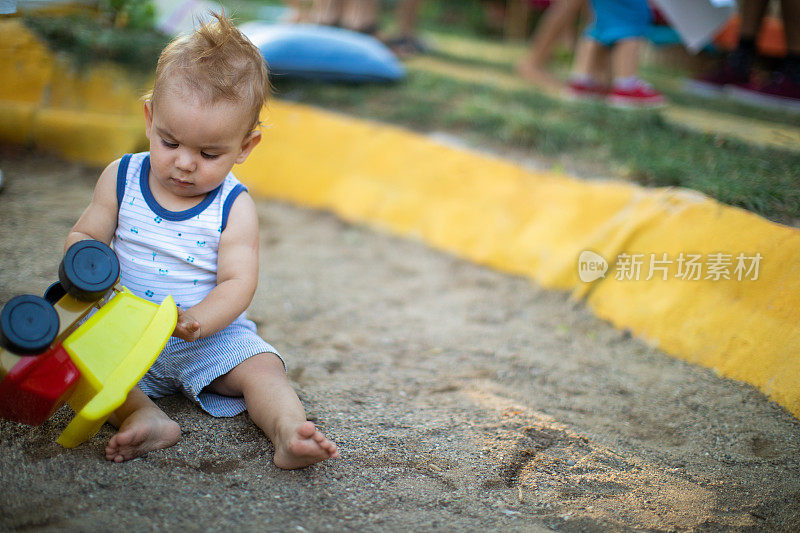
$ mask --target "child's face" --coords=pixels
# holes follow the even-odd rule
[[[151,176],[160,192],[182,197],[202,196],[219,186],[236,163],[242,163],[260,140],[260,131],[247,132],[250,118],[242,106],[232,102],[222,101],[211,104],[204,103],[188,91],[178,91],[170,89],[163,90],[154,106],[150,101],[145,103],[146,134],[150,142],[150,154]]]

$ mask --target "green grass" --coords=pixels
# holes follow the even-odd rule
[[[682,90],[682,83],[688,74],[684,72],[670,72],[657,67],[647,66],[642,69],[644,76],[657,86],[673,104],[705,111],[710,111],[728,114],[762,121],[766,121],[793,126],[800,126],[800,115],[797,111],[789,112],[783,110],[753,106],[723,97],[718,98],[697,96],[686,92]]]
[[[512,148],[530,155],[565,156],[603,166],[608,174],[650,186],[682,186],[703,192],[728,204],[742,207],[776,221],[792,223],[800,219],[800,154],[781,150],[758,148],[747,144],[683,130],[668,123],[656,112],[631,112],[612,109],[599,104],[569,104],[532,91],[500,89],[457,81],[437,74],[412,71],[404,83],[393,85],[337,85],[278,80],[276,85],[278,96],[362,117],[406,126],[421,132],[446,131],[462,137],[473,146],[499,150]]]
[[[432,33],[431,41],[445,43],[435,53],[436,59],[480,70],[487,83],[461,81],[427,71],[411,70],[406,81],[393,85],[341,85],[275,80],[278,96],[366,118],[399,124],[421,132],[444,131],[457,135],[475,147],[504,152],[510,148],[527,156],[563,159],[567,158],[603,169],[602,174],[651,186],[679,186],[698,190],[728,204],[743,207],[775,221],[796,224],[800,221],[800,153],[752,146],[746,143],[685,130],[663,120],[657,112],[625,112],[598,105],[572,104],[545,96],[529,88],[505,89],[491,86],[492,74],[511,75],[514,61],[524,52],[524,45],[488,39],[479,26],[477,2],[426,2],[421,26]],[[140,70],[152,69],[166,38],[149,29],[113,29],[92,23],[91,19],[59,20],[38,18],[26,20],[58,50],[68,51],[79,62],[89,62],[95,58],[110,59]],[[642,70],[676,105],[796,126],[800,125],[799,115],[759,109],[723,100],[711,100],[688,95],[679,90],[680,71],[649,65]],[[238,14],[239,21],[254,18],[264,4],[278,5],[277,1],[231,0],[224,2],[227,12]],[[557,55],[555,68],[562,73],[568,69],[570,58],[564,53]],[[453,12],[461,13],[460,18],[452,19]]]
[[[673,104],[708,111],[712,111],[794,126],[800,125],[800,113],[756,107],[723,98],[707,98],[686,93],[682,89],[683,80],[692,74],[684,70],[655,65],[643,65],[642,75],[657,85]],[[430,55],[446,62],[484,70],[486,73],[495,72],[505,75],[514,74],[514,63],[525,55],[526,46],[521,43],[501,43],[496,40],[472,37],[471,41],[479,43],[460,47],[461,41],[470,39],[462,35],[451,36],[440,32],[427,32],[435,47]],[[563,48],[556,51],[550,67],[554,74],[566,79],[571,63],[572,57],[568,50]],[[489,52],[481,52],[481,48],[490,48]]]

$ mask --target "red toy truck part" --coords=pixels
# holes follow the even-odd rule
[[[63,405],[77,384],[80,374],[62,345],[58,344],[43,354],[32,356],[24,356],[13,366],[0,383],[0,417],[31,425],[40,425]]]

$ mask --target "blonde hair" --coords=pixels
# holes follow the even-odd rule
[[[159,95],[174,83],[200,96],[204,102],[213,103],[223,100],[245,103],[251,120],[246,134],[258,127],[260,110],[268,99],[270,88],[266,64],[259,50],[238,30],[224,13],[210,12],[217,19],[200,25],[193,33],[176,38],[165,47],[158,60],[154,85],[148,97],[154,105]]]

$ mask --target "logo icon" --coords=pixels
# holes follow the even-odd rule
[[[594,281],[600,278],[604,278],[608,268],[608,262],[601,255],[585,249],[580,255],[578,261],[578,274],[581,281],[587,283]]]

